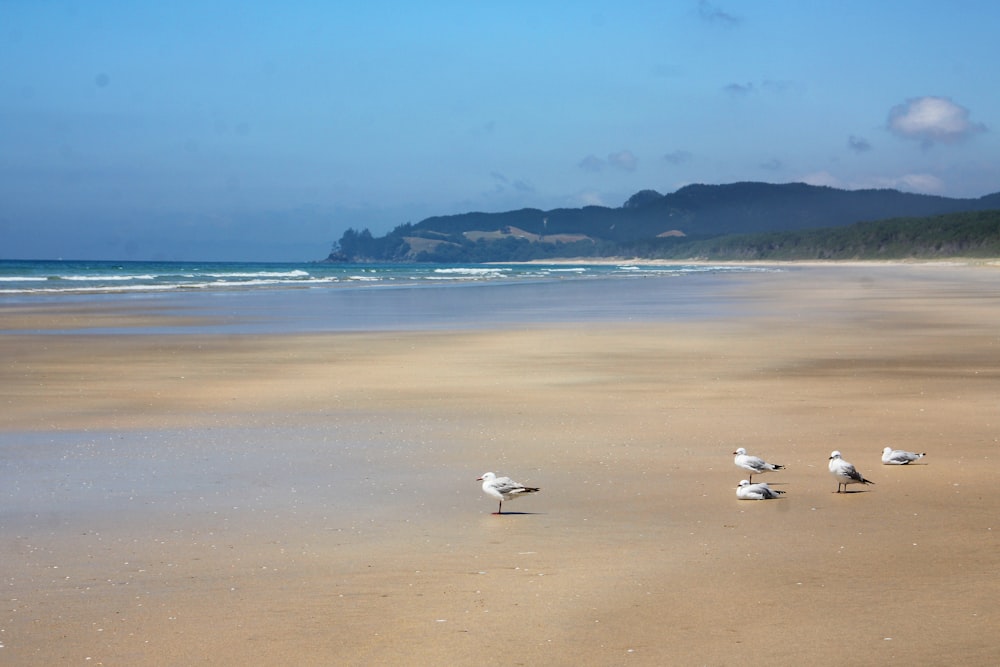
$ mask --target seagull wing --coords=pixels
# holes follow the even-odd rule
[[[859,483],[864,483],[868,482],[856,469],[852,464],[845,462],[844,463],[841,469],[842,475],[851,479]]]
[[[513,496],[538,490],[537,488],[527,487],[520,483],[514,481],[508,477],[497,478],[494,482],[494,487],[506,500]]]

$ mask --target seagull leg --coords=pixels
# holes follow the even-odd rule
[[[502,504],[502,500],[499,502],[497,515],[502,515],[502,510],[501,512]]]

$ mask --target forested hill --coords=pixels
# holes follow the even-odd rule
[[[687,245],[725,236],[800,231],[848,226],[862,221],[926,217],[949,213],[1000,209],[1000,192],[977,199],[960,199],[905,193],[894,190],[845,190],[799,183],[775,184],[746,182],[723,185],[690,185],[666,196],[648,189],[635,194],[620,208],[596,207],[551,210],[525,209],[501,213],[469,213],[428,218],[416,224],[401,225],[383,237],[373,237],[368,230],[348,230],[330,253],[329,261],[419,261],[448,262],[519,261],[560,257],[632,256],[639,257],[674,256]]]

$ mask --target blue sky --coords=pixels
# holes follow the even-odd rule
[[[534,2],[331,2],[0,0],[0,258],[80,258],[198,260],[310,260],[323,257],[348,226],[380,234],[431,215],[599,204],[616,207],[642,188],[668,193],[688,183],[803,182],[846,188],[888,187],[953,197],[977,197],[1000,190],[1000,86],[996,85],[1000,4],[992,1],[776,1]]]

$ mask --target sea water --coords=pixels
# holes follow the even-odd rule
[[[219,291],[376,286],[401,286],[440,285],[446,283],[523,282],[616,277],[648,277],[697,273],[717,273],[753,271],[762,269],[736,266],[691,264],[661,265],[627,263],[615,264],[473,264],[451,265],[415,263],[391,264],[186,262],[43,261],[0,260],[0,297],[113,293],[150,293],[174,291]]]
[[[516,323],[609,320],[626,321],[685,317],[718,306],[719,288],[735,275],[776,270],[763,267],[699,264],[460,264],[215,263],[75,261],[6,261],[0,261],[0,316],[5,305],[87,302],[145,312],[184,316],[184,323],[164,318],[165,326],[146,328],[150,332],[298,332],[481,327]],[[90,333],[117,333],[118,329],[83,326]]]

